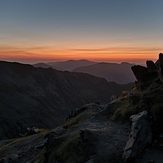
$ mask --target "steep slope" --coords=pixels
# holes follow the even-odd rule
[[[2,142],[0,150],[0,160],[8,160],[17,161],[22,163],[31,162],[50,163],[55,162],[78,163],[76,162],[84,163],[88,161],[93,162],[98,162],[109,163],[116,162],[121,159],[122,152],[128,137],[128,124],[120,122],[118,123],[111,122],[105,115],[99,114],[105,107],[100,105],[94,104],[89,104],[79,109],[81,113],[77,116],[67,121],[67,123],[49,132],[49,133],[45,132],[35,135],[6,141]],[[9,153],[14,150],[15,157]]]
[[[81,106],[84,104],[92,102],[107,102],[110,100],[110,96],[114,94],[119,94],[121,91],[131,87],[131,85],[118,85],[115,83],[109,83],[105,80],[90,75],[77,73],[63,72],[55,70],[51,68],[46,69],[44,68],[34,68],[33,66],[16,63],[0,62],[0,126],[0,139],[11,138],[17,136],[21,133],[24,133],[27,127],[51,128],[65,121],[66,116],[70,113],[70,109]]]
[[[132,163],[159,162],[159,163],[163,162],[163,152],[162,148],[163,144],[163,127],[162,129],[163,121],[163,104],[162,100],[163,92],[163,54],[159,54],[159,59],[155,64],[151,61],[147,61],[147,67],[139,66],[133,66],[132,69],[138,81],[135,86],[131,91],[123,93],[123,94],[105,106],[99,106],[92,104],[86,106],[80,110],[78,115],[69,119],[67,123],[62,127],[68,129],[58,137],[51,132],[48,138],[45,155],[45,162],[77,162],[96,162],[123,163],[121,162]],[[146,116],[142,116],[146,111]],[[121,157],[125,152],[125,156]],[[152,139],[148,140],[150,136]],[[49,146],[51,142],[53,145]],[[127,124],[128,120],[129,127]]]
[[[79,67],[73,70],[75,72],[81,72],[91,74],[98,77],[102,77],[109,81],[112,81],[123,84],[130,83],[135,81],[135,78],[131,70],[131,66],[133,66],[133,64],[125,63],[118,64],[116,63],[98,63],[93,65],[87,66]]]

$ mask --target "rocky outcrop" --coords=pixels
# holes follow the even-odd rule
[[[149,60],[146,61],[147,68],[149,72],[153,72],[156,71],[156,66],[153,61]]]
[[[159,61],[161,66],[163,66],[163,54],[161,52],[159,55]]]
[[[139,83],[140,82],[146,82],[150,80],[151,79],[158,77],[157,69],[158,69],[153,61],[147,60],[146,63],[147,67],[141,66],[140,65],[132,66],[131,68],[135,76]]]
[[[31,135],[39,133],[41,130],[41,129],[34,127],[30,128],[29,126],[27,129],[28,132],[27,135]]]
[[[0,163],[16,163],[20,160],[18,160],[19,155],[17,154],[10,154],[10,155],[1,159],[0,158]]]
[[[130,117],[130,130],[129,139],[124,150],[123,157],[124,161],[127,162],[133,162],[138,155],[144,150],[147,145],[151,143],[152,137],[150,126],[147,117],[147,111],[144,111]]]
[[[159,59],[156,63],[157,71],[160,81],[163,82],[163,55],[161,52],[159,55]]]
[[[150,74],[147,68],[143,66],[137,65],[133,66],[131,68],[137,80],[141,82],[147,81],[149,78]]]

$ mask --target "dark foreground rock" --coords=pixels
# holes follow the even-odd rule
[[[146,63],[148,71],[152,72],[156,71],[156,66],[154,62],[150,60],[147,60]]]
[[[131,67],[134,74],[137,80],[143,82],[148,80],[150,75],[150,74],[147,68],[143,66],[137,65],[135,66],[133,66]]]
[[[130,132],[129,139],[124,150],[123,157],[124,161],[127,162],[134,162],[134,161],[139,154],[144,150],[146,146],[150,144],[152,140],[152,136],[149,122],[148,121],[147,115],[147,111],[144,111],[140,113],[132,116],[130,118]]]

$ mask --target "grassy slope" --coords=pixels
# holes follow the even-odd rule
[[[111,103],[107,105],[105,111],[104,109],[103,114],[107,115],[110,118],[114,120],[128,120],[131,115],[136,114],[141,111],[146,110],[148,111],[150,120],[152,127],[153,132],[157,134],[162,132],[162,128],[163,122],[162,118],[163,116],[163,86],[160,82],[158,78],[149,81],[145,83],[140,83],[136,86],[139,88],[131,91],[130,90],[130,95],[128,95],[122,96],[117,99],[116,99]]]

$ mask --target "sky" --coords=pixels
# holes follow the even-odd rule
[[[146,61],[147,59],[156,61],[160,52],[163,52],[163,11],[162,13],[163,0],[0,0],[0,60],[16,61],[26,63],[46,62],[51,61],[74,59],[86,59],[98,61],[119,62],[127,61],[128,62],[141,63]]]

